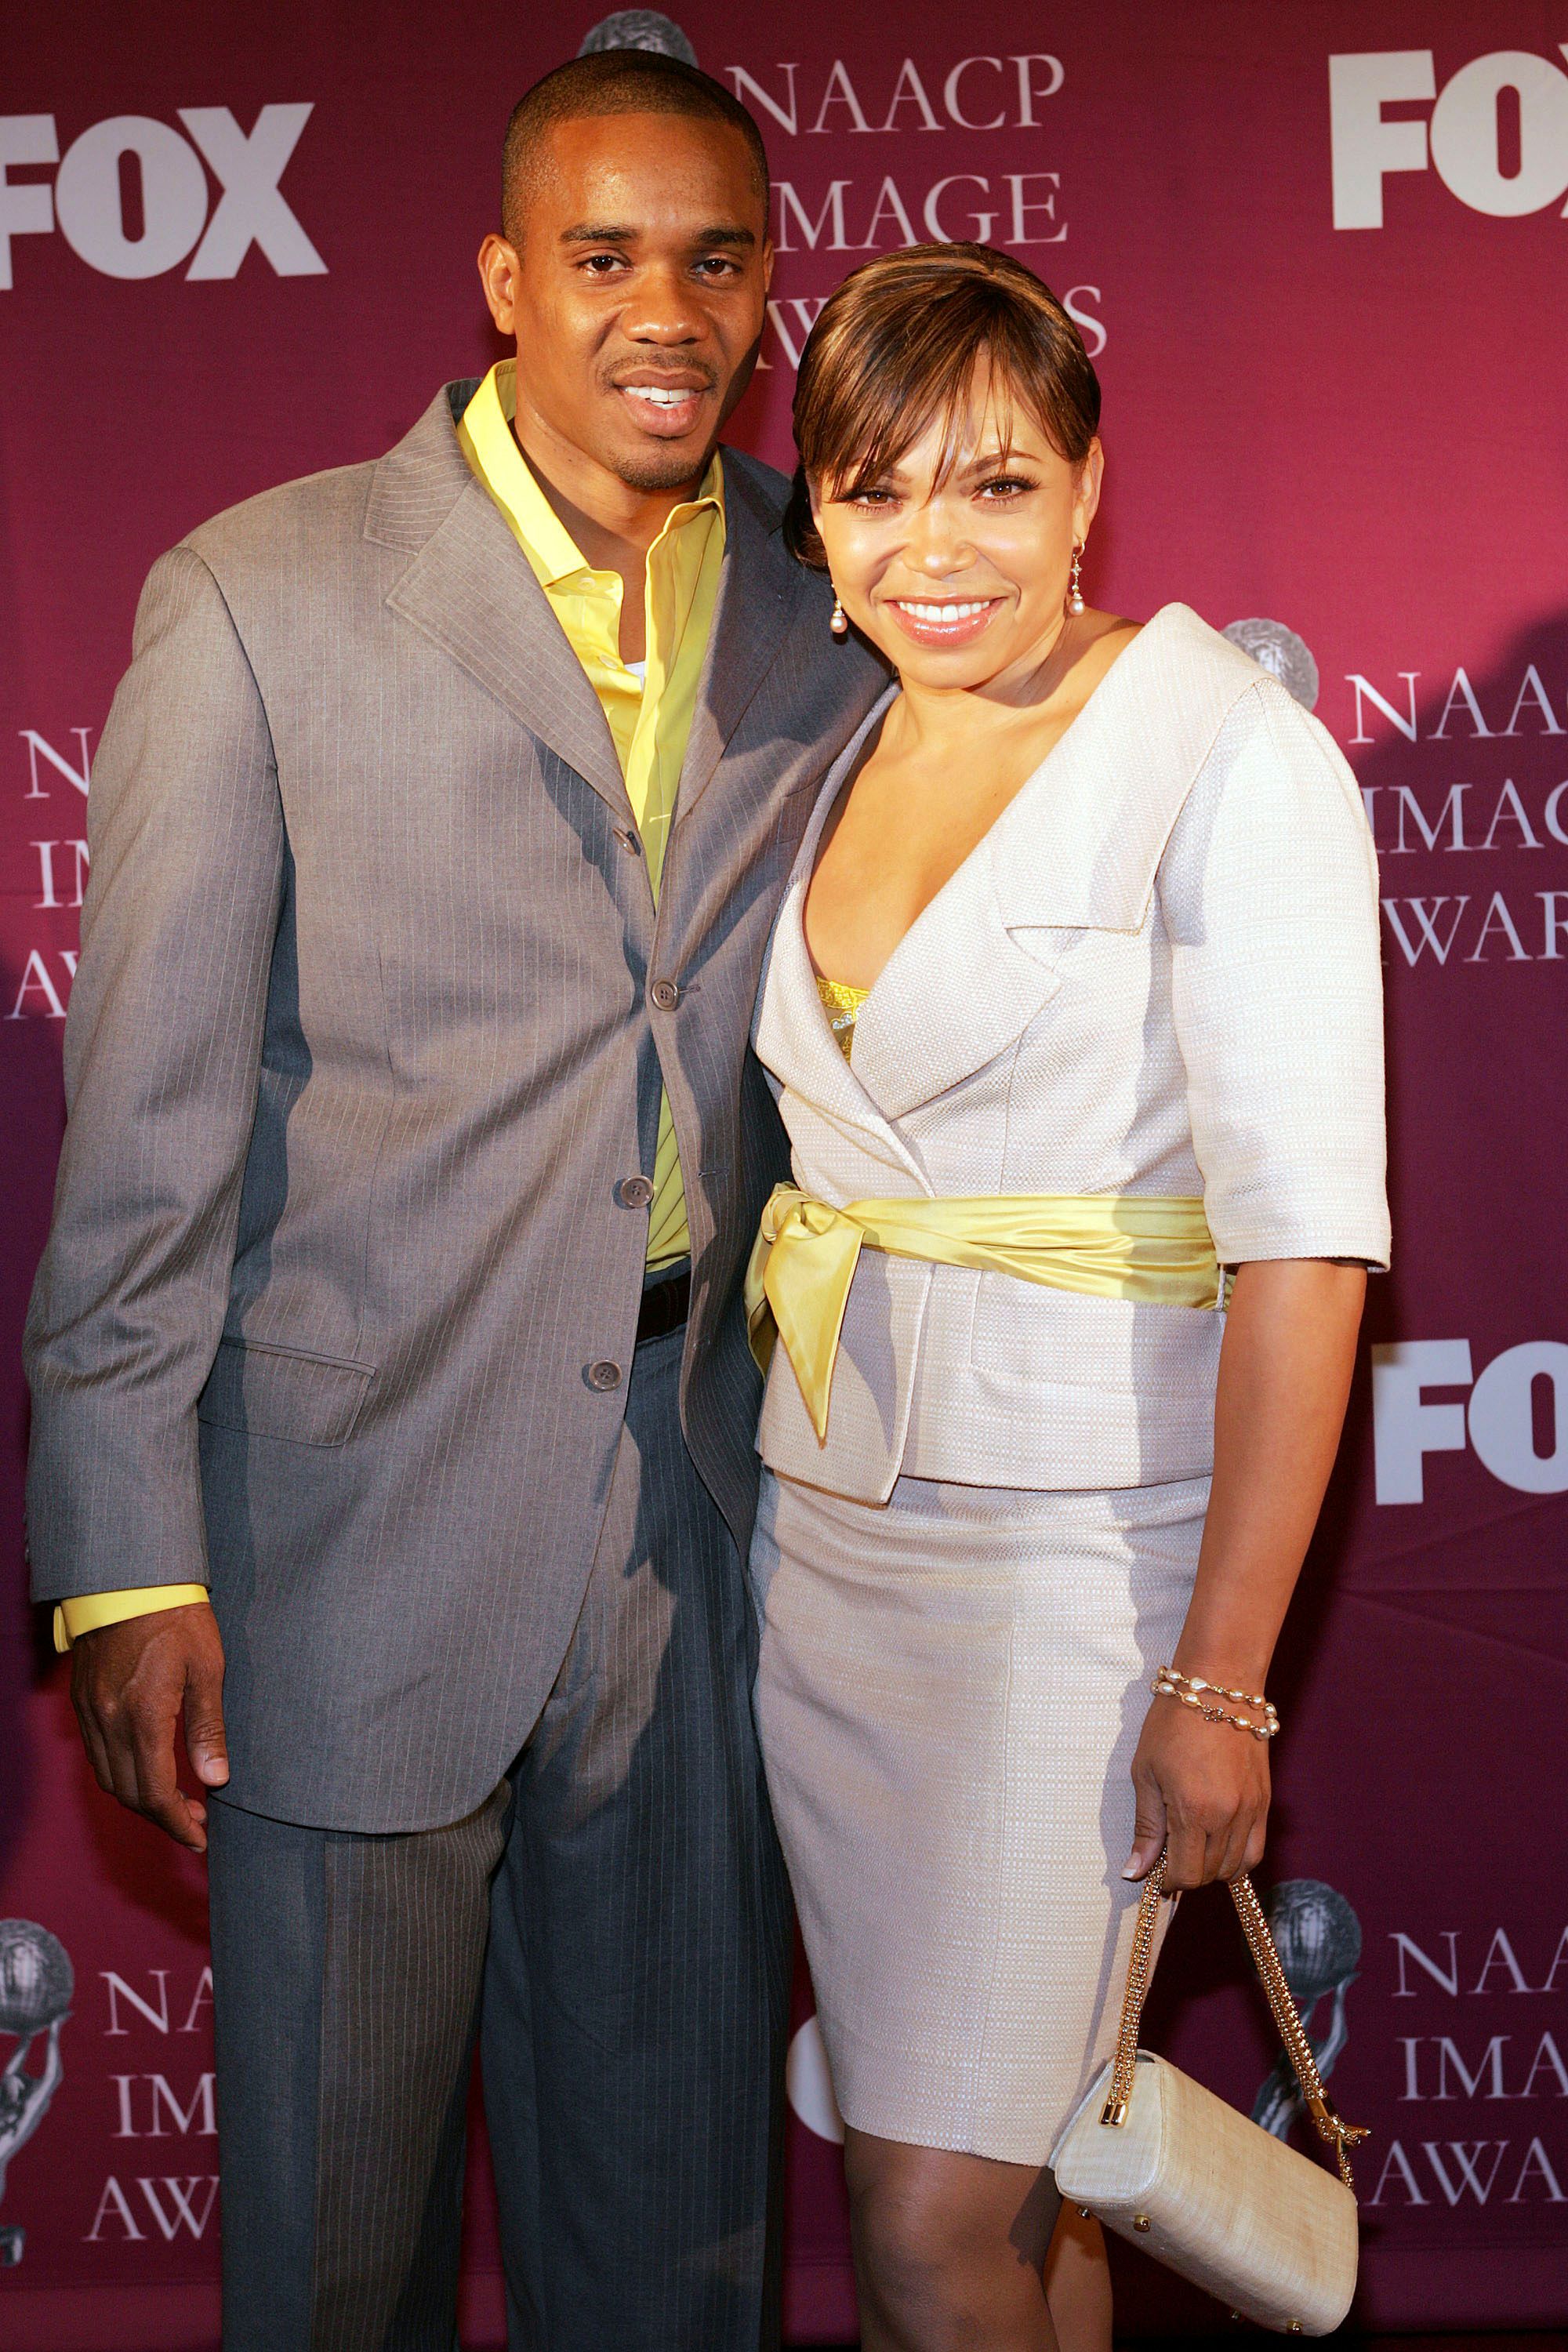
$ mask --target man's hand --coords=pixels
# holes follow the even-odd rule
[[[187,1604],[145,1614],[80,1635],[73,1645],[72,1701],[99,1785],[195,1853],[206,1850],[206,1807],[182,1793],[176,1780],[175,1730],[183,1711],[186,1750],[196,1777],[207,1788],[222,1787],[229,1777],[222,1708],[224,1654],[217,1622],[210,1605]]]

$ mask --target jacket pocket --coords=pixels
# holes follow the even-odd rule
[[[341,1446],[352,1433],[376,1371],[372,1366],[226,1338],[220,1341],[214,1367],[196,1407],[199,1422],[256,1436],[321,1447]]]

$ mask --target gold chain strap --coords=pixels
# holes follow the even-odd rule
[[[1342,2180],[1354,2190],[1347,2150],[1368,2137],[1368,2129],[1344,2124],[1328,2097],[1260,1904],[1248,1876],[1243,1874],[1229,1885],[1232,1897],[1278,2027],[1320,2137],[1332,2147]],[[1110,2084],[1100,2120],[1104,2126],[1121,2126],[1127,2117],[1166,1858],[1163,1851],[1144,1883],[1137,1919]]]

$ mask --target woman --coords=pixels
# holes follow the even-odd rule
[[[1078,583],[1100,497],[1099,385],[1072,321],[1021,264],[979,247],[934,247],[874,260],[826,303],[799,371],[796,552],[830,571],[842,619],[886,654],[899,677],[826,781],[773,935],[754,1034],[791,1136],[795,1182],[769,1203],[749,1297],[760,1351],[776,1331],[759,1443],[766,1471],[752,1571],[764,1622],[756,1700],[773,1802],[798,1900],[846,2139],[865,2344],[875,2352],[1038,2352],[1058,2343],[1041,2275],[1058,2208],[1047,2153],[1112,2041],[1140,1880],[1168,1843],[1167,1885],[1188,1889],[1257,1864],[1268,1802],[1267,1669],[1338,1445],[1368,1266],[1387,1261],[1374,859],[1352,777],[1326,735],[1277,684],[1178,604],[1142,626],[1086,606]]]

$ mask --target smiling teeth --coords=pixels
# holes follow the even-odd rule
[[[936,624],[975,617],[988,609],[989,600],[969,603],[917,604],[907,600],[898,600],[901,610],[922,622]]]
[[[660,388],[647,386],[629,385],[622,388],[633,396],[663,406],[673,406],[694,397],[693,388]]]

